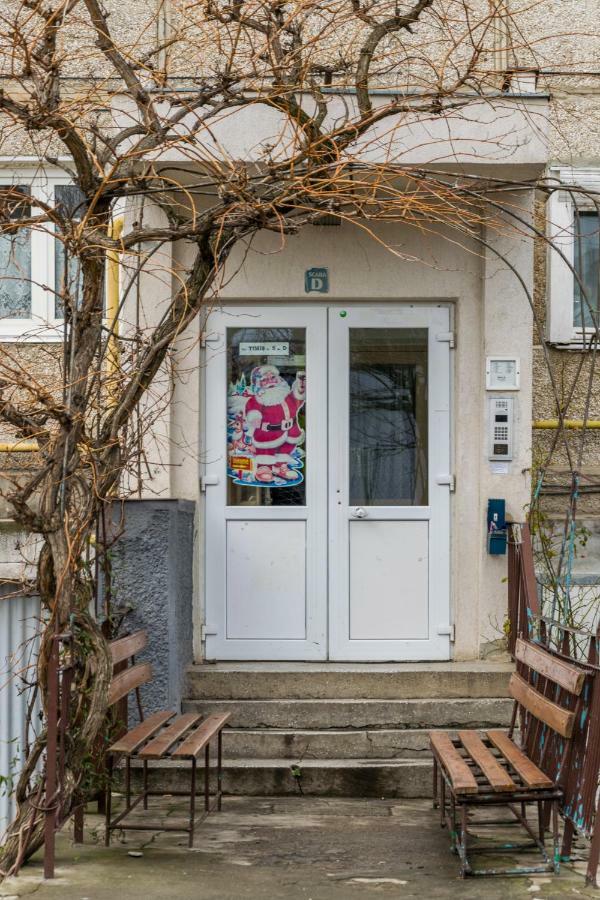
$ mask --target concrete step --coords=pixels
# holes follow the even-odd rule
[[[228,794],[263,796],[305,795],[384,798],[411,798],[431,796],[432,766],[431,760],[348,759],[305,760],[300,764],[301,778],[293,777],[289,759],[250,760],[229,758],[223,764],[223,791]],[[190,789],[190,766],[178,762],[151,763],[149,775],[150,788],[167,792]],[[134,768],[133,777],[134,786],[139,787],[141,772]],[[203,779],[201,773],[197,783],[200,793]]]
[[[320,700],[184,700],[183,711],[201,713],[207,715],[216,712],[229,712],[231,716],[229,724],[231,728],[258,729],[277,728],[287,730],[360,729],[476,728],[509,725],[513,701],[497,698],[463,699],[359,700],[338,699]]]
[[[404,759],[429,757],[428,731],[424,729],[396,729],[350,730],[346,729],[304,730],[271,729],[230,729],[225,731],[224,742],[225,755],[240,759],[269,759],[278,758],[293,761],[315,759]]]
[[[463,662],[380,664],[323,663],[223,663],[196,665],[188,667],[186,696],[190,699],[231,699],[377,699],[375,700],[483,698],[506,697],[508,693],[508,681],[513,668],[511,662],[497,661],[471,661]]]

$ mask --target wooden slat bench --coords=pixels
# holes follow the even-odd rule
[[[196,816],[196,783],[198,762],[204,756],[204,818],[215,809],[220,810],[222,802],[222,732],[230,714],[213,714],[204,719],[198,714],[193,713],[178,715],[173,711],[160,711],[144,719],[140,688],[152,679],[150,663],[135,663],[135,656],[147,646],[147,632],[140,631],[111,643],[113,674],[109,695],[109,706],[121,703],[131,691],[135,691],[141,722],[112,743],[107,752],[106,824],[105,843],[109,847],[111,832],[116,829],[125,830],[156,830],[158,826],[147,824],[140,820],[128,821],[128,816],[141,802],[147,811],[149,796],[161,796],[163,792],[150,790],[148,786],[149,762],[171,760],[190,763],[190,791],[169,791],[169,794],[189,796],[189,821],[187,827],[161,825],[159,830],[182,831],[188,834],[188,846],[193,845]],[[125,758],[125,809],[112,819],[112,786],[115,762]],[[141,761],[143,769],[142,790],[132,802],[131,792],[131,763]],[[210,784],[210,744],[215,739],[217,744],[216,777],[216,791],[211,805]]]
[[[444,732],[430,732],[430,743],[434,761],[434,807],[440,806],[441,825],[448,825],[452,835],[453,849],[460,855],[461,875],[520,874],[559,870],[558,825],[558,808],[562,795],[561,784],[553,781],[543,770],[549,735],[554,732],[562,738],[562,757],[559,771],[568,772],[573,736],[578,724],[585,671],[575,664],[566,662],[533,643],[518,638],[515,651],[518,669],[510,678],[510,692],[515,702],[509,733],[495,729],[482,733],[472,730],[459,731],[455,740]],[[526,844],[511,845],[512,849],[539,848],[544,865],[506,869],[474,869],[468,859],[468,816],[471,807],[506,805],[517,823],[524,828],[531,840]],[[550,858],[544,845],[549,811],[552,819],[553,852]],[[537,828],[527,820],[527,806],[530,802],[537,805]],[[507,851],[507,845],[470,847],[470,852]],[[539,746],[538,765],[530,759],[526,747]],[[520,718],[522,742],[519,746],[514,739],[518,714]],[[477,825],[499,824],[491,819]]]

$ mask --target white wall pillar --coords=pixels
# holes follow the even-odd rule
[[[523,521],[530,498],[531,436],[532,404],[532,340],[533,318],[529,300],[533,290],[533,235],[509,213],[515,213],[527,223],[531,221],[533,209],[533,192],[493,196],[509,212],[505,213],[492,208],[484,236],[486,242],[483,293],[483,366],[480,377],[485,380],[485,356],[519,357],[520,363],[520,389],[516,391],[496,392],[484,391],[481,418],[485,426],[481,446],[481,473],[480,518],[483,523],[486,519],[488,498],[505,498],[507,514],[517,521]],[[480,634],[483,652],[487,643],[500,639],[507,612],[507,556],[490,556],[487,552],[484,538],[480,591]],[[514,436],[513,459],[508,465],[508,474],[496,474],[489,458],[489,398],[495,396],[514,397]],[[514,267],[522,280],[510,269]]]
[[[172,294],[172,246],[169,241],[161,245],[154,242],[146,242],[123,259],[122,274],[122,288],[127,292],[120,319],[120,333],[125,338],[139,335],[142,350],[144,342],[159,323],[168,307]],[[170,404],[172,392],[171,360],[169,359],[161,368],[139,405],[140,423],[140,439],[143,455],[141,466],[141,498],[171,497],[170,473],[171,451],[171,414]],[[132,204],[125,212],[125,232],[142,224],[147,227],[168,225],[166,217],[159,207],[145,199],[143,204]],[[129,490],[139,491],[140,487],[133,472],[128,483]],[[135,368],[135,358],[130,364]]]

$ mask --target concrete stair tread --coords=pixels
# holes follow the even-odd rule
[[[221,711],[230,713],[230,728],[283,728],[291,731],[298,729],[375,729],[483,727],[508,725],[512,709],[512,701],[502,698],[450,699],[429,698],[425,699],[383,700],[330,699],[226,700],[186,700],[183,705],[184,711],[206,714]]]
[[[187,685],[183,709],[206,715],[219,711],[230,713],[229,725],[224,734],[224,784],[227,793],[277,796],[302,792],[308,795],[415,797],[430,795],[432,761],[427,733],[434,728],[454,733],[460,728],[503,728],[509,726],[513,705],[508,696],[508,682],[514,666],[506,657],[485,660],[456,662],[361,663],[315,662],[250,662],[232,661],[189,666],[186,671]],[[156,781],[164,786],[189,783],[189,775],[181,769],[162,767],[155,770]],[[302,778],[294,777],[293,767],[298,766]]]
[[[283,703],[299,706],[304,705],[316,707],[321,706],[329,706],[374,705],[384,703],[388,705],[402,706],[407,705],[418,706],[433,702],[437,698],[400,698],[396,699],[382,698],[254,698],[250,699],[240,698],[223,699],[203,698],[186,698],[183,702],[187,704],[197,704],[208,703],[212,705],[220,703],[224,705],[241,703],[275,707]],[[441,698],[445,704],[461,704],[474,702],[474,698]],[[502,702],[509,698],[503,697],[477,697],[477,701]]]
[[[393,767],[397,768],[419,766],[425,766],[431,768],[433,758],[422,759],[354,758],[302,759],[272,758],[259,759],[253,758],[227,758],[223,757],[223,769],[233,768],[264,769],[280,768],[288,770],[297,765],[301,769],[351,769],[359,767]],[[177,770],[190,770],[190,765],[189,761],[177,759],[152,760],[149,764],[150,770],[172,769]],[[141,769],[143,765],[141,760],[133,759],[131,763],[132,768]],[[210,761],[210,768],[216,767],[216,761],[213,757]],[[201,767],[204,762],[200,760]]]
[[[400,797],[423,797],[431,794],[432,760],[345,759],[305,760],[296,761],[301,777],[295,777],[290,759],[228,759],[223,762],[223,789],[225,794],[264,796],[292,796],[300,793],[317,796],[352,796],[385,798]],[[165,761],[153,764],[149,769],[149,782],[152,789],[159,787],[166,795],[172,791],[190,789],[190,766],[179,762]],[[132,771],[134,783],[139,785],[141,778],[141,767],[134,767]],[[202,790],[202,776],[198,781],[198,793]]]
[[[478,697],[506,697],[508,692],[508,683],[513,667],[509,661],[476,661],[470,662],[415,663],[222,663],[189,666],[186,672],[186,696],[191,699],[288,699],[342,700],[347,699],[427,699]]]

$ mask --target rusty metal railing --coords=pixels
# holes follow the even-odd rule
[[[55,841],[56,833],[64,823],[61,789],[64,782],[65,756],[65,743],[67,738],[73,674],[72,647],[72,636],[69,632],[53,636],[48,664],[47,736],[44,781],[44,877],[50,879],[54,877],[55,865]]]
[[[508,584],[509,648],[514,660],[515,643],[518,637],[534,641],[557,657],[576,663],[587,672],[578,710],[578,719],[568,771],[562,771],[563,750],[559,737],[544,726],[531,730],[526,750],[529,757],[560,785],[564,793],[561,811],[565,820],[562,855],[569,858],[574,832],[579,831],[592,841],[586,876],[587,883],[595,885],[600,856],[600,823],[598,819],[598,784],[600,773],[600,633],[593,634],[545,616],[540,605],[535,574],[532,539],[528,523],[509,525]],[[549,679],[541,679],[536,688],[551,700],[569,706],[569,698]],[[588,648],[582,653],[582,642]]]
[[[514,659],[515,644],[518,637],[528,638],[531,619],[540,612],[530,530],[527,523],[511,523],[509,527],[508,544],[508,614],[510,626],[509,633],[509,650]]]

